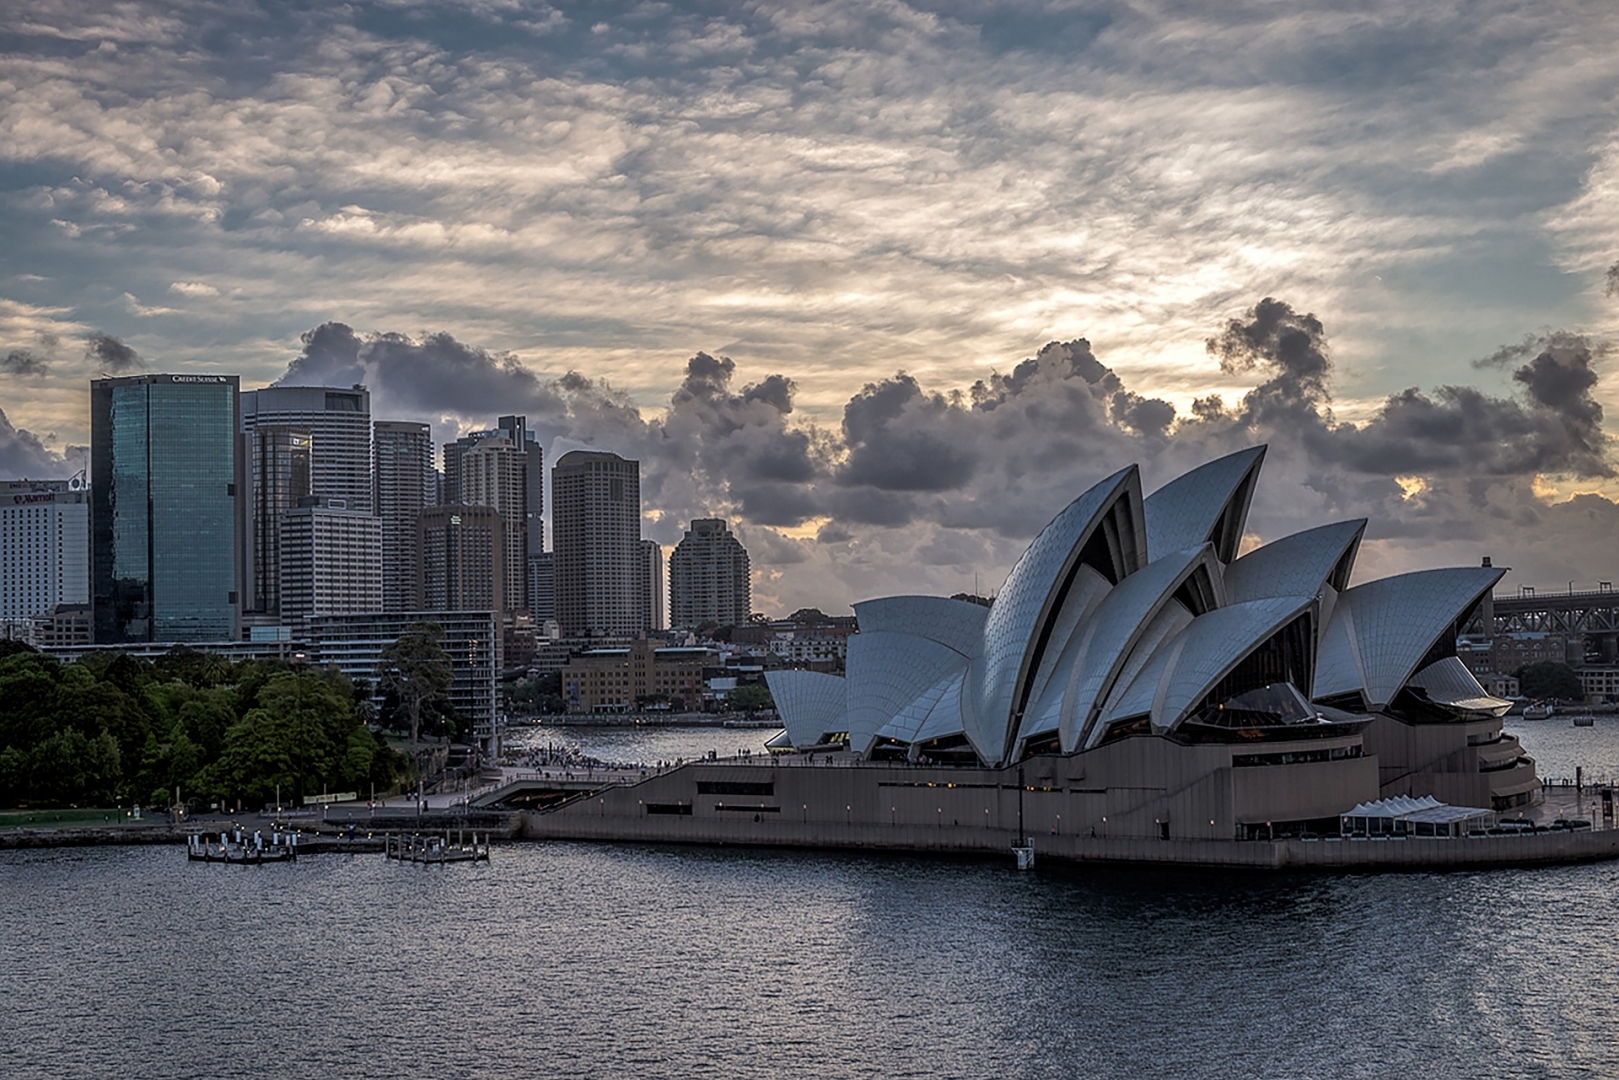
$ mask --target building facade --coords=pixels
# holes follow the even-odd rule
[[[365,513],[374,513],[371,416],[369,392],[361,385],[347,388],[276,386],[241,393],[241,424],[245,432],[260,426],[276,426],[308,432],[311,440],[311,468],[309,493],[342,500],[348,509]]]
[[[505,593],[505,523],[494,507],[459,505],[427,508],[418,516],[416,590],[424,609],[501,612]]]
[[[670,556],[669,566],[671,626],[691,628],[710,621],[722,626],[744,625],[748,622],[751,612],[751,568],[748,553],[723,519],[693,519],[684,537]]]
[[[238,454],[238,380],[236,376],[152,374],[91,381],[91,483],[92,585],[96,642],[104,644],[149,641],[213,641],[234,639],[238,624],[238,492],[246,485],[246,469]]]
[[[378,421],[374,423],[375,494],[382,538],[381,560],[384,610],[407,610],[420,605],[416,592],[416,567],[417,518],[424,509],[437,504],[437,476],[433,463],[433,446],[429,424],[403,421]]]
[[[528,604],[534,624],[538,627],[556,620],[554,584],[554,555],[548,551],[530,555],[529,562],[528,587],[529,591]]]
[[[27,620],[50,611],[59,604],[84,605],[90,600],[88,492],[71,489],[68,481],[19,481],[0,481],[0,621]]]
[[[504,614],[528,609],[525,589],[527,540],[527,455],[525,450],[502,433],[479,440],[463,453],[460,460],[460,492],[462,501],[469,506],[491,507],[498,512],[502,527],[503,583],[499,608]]]
[[[354,680],[363,680],[375,689],[378,682],[377,668],[384,648],[398,639],[413,624],[424,621],[435,622],[446,632],[441,644],[452,666],[452,683],[447,696],[458,717],[482,736],[491,729],[496,717],[496,679],[500,664],[498,631],[494,614],[489,611],[418,611],[316,616],[306,621],[305,634],[313,660],[336,667]],[[378,691],[373,698],[380,704],[382,695]]]
[[[524,454],[526,463],[524,509],[525,541],[525,597],[534,588],[526,579],[527,568],[532,566],[532,560],[545,551],[544,524],[545,486],[544,453],[535,432],[528,428],[526,417],[513,415],[498,417],[497,426]]]
[[[308,618],[315,615],[376,612],[384,609],[381,558],[381,520],[376,516],[335,505],[337,501],[321,496],[306,496],[282,517],[280,571],[281,623],[297,633]]]
[[[637,640],[627,647],[591,650],[569,658],[561,670],[562,695],[570,712],[599,713],[627,712],[647,706],[666,707],[678,701],[680,707],[694,707],[702,696],[705,668],[714,662],[714,652],[705,648],[655,648],[649,641]]]
[[[270,615],[280,614],[280,564],[281,523],[285,515],[298,505],[299,500],[311,494],[311,436],[307,430],[267,424],[256,427],[245,435],[250,457],[249,472],[252,511],[248,521],[250,558],[246,561],[250,569],[252,586],[245,606],[248,611]]]
[[[557,619],[565,636],[592,637],[640,632],[644,623],[637,582],[641,578],[639,462],[601,451],[572,451],[558,460],[552,472],[553,538]]]
[[[642,628],[649,630],[661,630],[666,628],[666,604],[665,563],[662,548],[656,541],[643,538],[640,542],[641,556],[640,576],[637,583],[640,594],[639,604],[642,612]]]

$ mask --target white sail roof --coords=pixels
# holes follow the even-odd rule
[[[1369,582],[1343,591],[1321,637],[1312,696],[1321,699],[1362,691],[1368,707],[1375,709],[1387,705],[1411,677],[1415,669],[1442,635],[1455,632],[1455,624],[1505,573],[1500,568],[1466,567],[1419,571]]]
[[[1100,605],[1079,649],[1080,656],[1072,672],[1059,723],[1061,744],[1066,752],[1080,746],[1135,647],[1141,645],[1157,611],[1172,600],[1172,595],[1199,567],[1208,572],[1219,602],[1219,573],[1212,546],[1207,544],[1165,556],[1124,581]],[[1188,612],[1188,618],[1201,612]]]
[[[968,657],[976,654],[982,646],[985,624],[991,609],[985,605],[942,597],[921,595],[904,595],[864,601],[853,605],[861,633],[892,631],[924,637],[950,648]]]
[[[1148,714],[1155,730],[1166,731],[1176,727],[1193,707],[1239,662],[1290,622],[1313,609],[1314,597],[1281,597],[1258,600],[1222,608],[1193,619],[1182,632],[1162,647],[1122,693],[1107,705],[1100,722],[1106,724]]]
[[[955,650],[919,635],[886,631],[862,632],[848,638],[846,669],[849,688],[847,710],[851,750],[864,753],[882,729],[922,693],[949,673],[966,669],[967,658]]]
[[[1411,676],[1406,685],[1422,690],[1430,700],[1455,708],[1488,715],[1504,715],[1511,707],[1511,702],[1488,693],[1459,657],[1449,656],[1434,662]]]
[[[778,670],[765,672],[766,681],[779,715],[794,747],[816,746],[826,733],[846,731],[846,680],[842,677],[816,672],[793,670]]]
[[[1266,449],[1263,445],[1243,450],[1200,466],[1157,489],[1144,500],[1148,552],[1151,558],[1212,542],[1217,556],[1225,563],[1234,560],[1243,534],[1249,505]]]
[[[1365,518],[1326,525],[1286,536],[1260,547],[1237,559],[1226,568],[1224,579],[1227,595],[1232,603],[1275,596],[1317,595],[1325,584],[1339,591],[1347,587],[1349,574],[1367,523]]]
[[[1097,537],[1105,518],[1109,525],[1100,538],[1122,577],[1140,567],[1144,545],[1138,473],[1133,465],[1099,482],[1075,500],[1041,531],[1010,572],[985,620],[983,649],[968,671],[969,704],[964,710],[967,736],[985,762],[998,763],[1005,759],[1013,734],[1010,723],[1038,663],[1038,647],[1044,640],[1043,633],[1067,596],[1085,545]]]

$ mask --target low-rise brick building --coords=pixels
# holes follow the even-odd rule
[[[650,642],[638,639],[627,647],[595,649],[570,657],[561,669],[562,695],[570,712],[626,712],[650,705],[660,705],[679,700],[684,707],[695,707],[703,692],[705,668],[714,662],[714,652],[704,647],[657,648]]]

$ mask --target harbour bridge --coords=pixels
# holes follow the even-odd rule
[[[1574,591],[1571,586],[1568,591],[1538,592],[1534,587],[1521,586],[1516,594],[1493,594],[1481,603],[1463,629],[1466,634],[1492,637],[1520,633],[1541,633],[1567,636],[1584,635],[1588,659],[1605,664],[1619,663],[1619,595],[1609,582],[1601,582],[1595,591]]]

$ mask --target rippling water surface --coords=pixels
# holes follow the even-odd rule
[[[0,852],[0,979],[5,991],[0,1077],[760,1077],[863,1076],[1336,1077],[1619,1076],[1619,976],[1614,965],[1616,864],[1447,874],[1239,875],[1044,866],[1028,875],[994,863],[869,855],[556,843],[497,847],[490,864],[423,868],[366,856],[322,856],[257,868],[189,864],[175,847]]]

